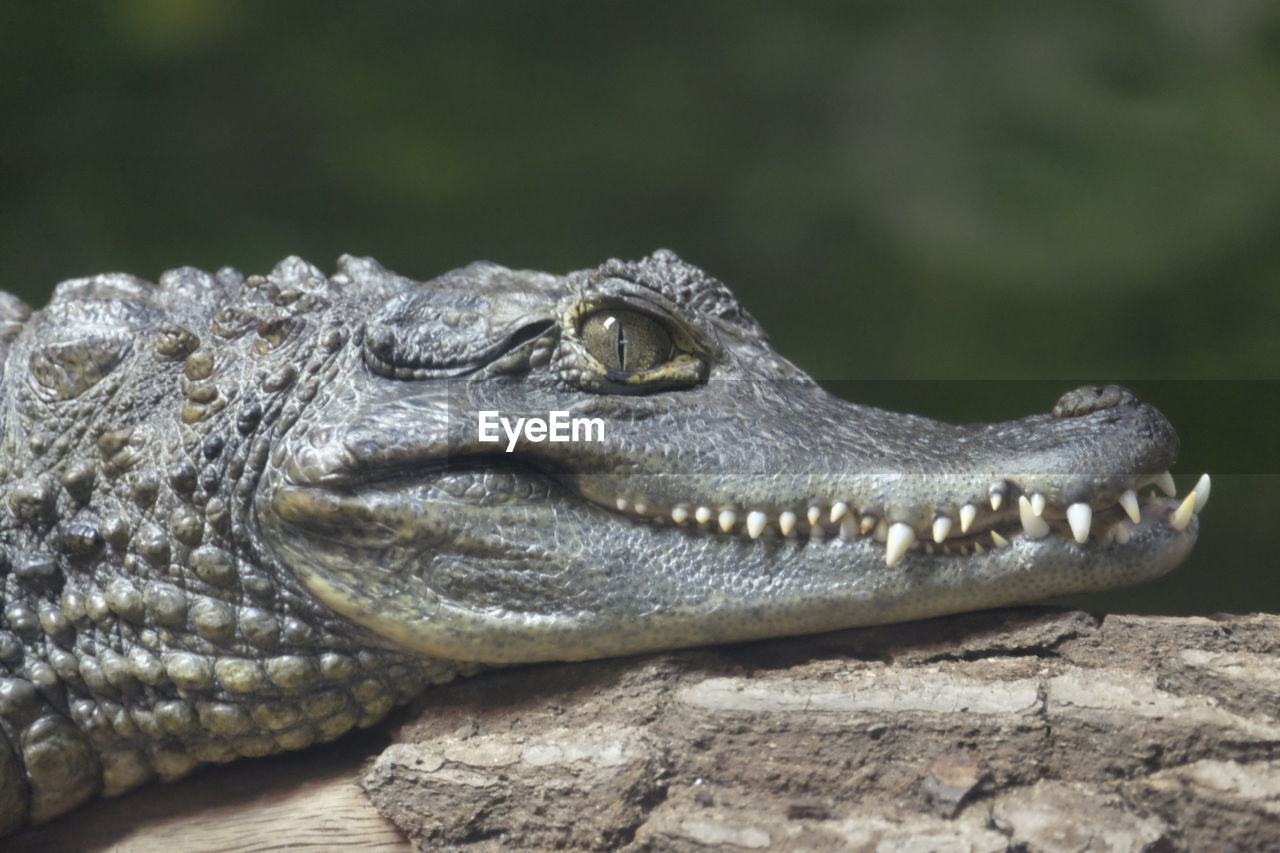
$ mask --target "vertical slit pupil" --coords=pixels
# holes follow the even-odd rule
[[[625,325],[620,322],[616,324],[617,338],[616,343],[618,363],[620,369],[626,369],[627,367],[625,356],[626,344]]]

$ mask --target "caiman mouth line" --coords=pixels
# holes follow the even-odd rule
[[[1090,542],[1125,545],[1130,541],[1132,526],[1143,522],[1143,509],[1168,512],[1168,526],[1181,534],[1206,504],[1212,487],[1209,474],[1203,474],[1193,489],[1180,501],[1163,500],[1152,493],[1139,497],[1138,491],[1151,485],[1170,498],[1177,498],[1173,476],[1167,471],[1159,475],[1136,478],[1114,503],[1096,505],[1081,501],[1065,507],[1049,504],[1042,493],[1020,493],[1009,480],[994,484],[988,489],[990,514],[973,502],[961,506],[955,519],[944,511],[937,512],[931,525],[921,531],[904,522],[890,522],[868,509],[861,511],[852,501],[815,500],[803,503],[803,509],[768,510],[681,502],[667,507],[636,496],[618,496],[612,505],[583,494],[587,499],[632,518],[750,539],[791,538],[816,542],[835,539],[850,541],[868,537],[885,546],[885,564],[893,566],[910,550],[923,550],[926,554],[963,555],[1007,547],[1016,535],[1036,540],[1051,536],[1072,537],[1080,546]],[[1013,508],[1006,505],[1017,494]]]
[[[1209,501],[1211,478],[1205,473],[1180,501],[1171,472],[1133,477],[1117,500],[1078,501],[1067,506],[1051,503],[1042,493],[1022,491],[1011,478],[990,484],[986,503],[966,503],[952,514],[940,509],[933,514],[933,522],[920,528],[901,521],[890,522],[869,506],[860,508],[855,500],[816,499],[796,502],[795,509],[770,509],[683,501],[669,506],[634,494],[620,495],[611,502],[565,481],[554,469],[531,463],[521,457],[470,456],[414,470],[386,468],[380,471],[363,470],[363,487],[384,488],[430,479],[433,475],[490,473],[524,479],[544,479],[566,497],[574,497],[633,522],[672,526],[688,535],[724,536],[742,540],[788,540],[798,543],[852,542],[869,539],[885,547],[885,564],[892,567],[910,551],[933,556],[969,556],[1007,547],[1020,536],[1033,541],[1054,537],[1105,546],[1128,545],[1136,527],[1153,517],[1164,517],[1172,532],[1182,534]],[[330,474],[328,484],[331,488],[347,478]],[[343,499],[333,506],[351,506]]]

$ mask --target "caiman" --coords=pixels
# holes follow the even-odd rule
[[[426,687],[493,664],[582,659],[908,620],[1138,582],[1168,572],[1192,549],[1209,479],[1177,501],[1169,471],[1178,446],[1174,430],[1157,410],[1116,385],[1071,390],[1047,413],[993,425],[955,426],[838,400],[769,346],[765,333],[720,282],[664,250],[645,259],[559,276],[478,262],[425,283],[401,277],[369,259],[344,256],[331,276],[294,257],[263,277],[179,268],[151,282],[112,273],[62,282],[46,308],[33,312],[11,295],[0,300],[0,833],[52,819],[89,799],[184,776],[200,766],[306,747],[373,723]]]

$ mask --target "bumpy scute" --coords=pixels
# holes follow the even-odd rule
[[[0,294],[0,415],[3,486],[0,498],[0,834],[53,818],[100,793],[113,797],[155,778],[176,779],[201,764],[298,748],[372,721],[365,684],[385,682],[390,662],[403,662],[409,685],[450,678],[453,669],[375,647],[363,667],[316,669],[321,656],[364,650],[363,634],[265,567],[246,531],[249,496],[276,436],[301,413],[287,398],[293,375],[318,375],[339,354],[328,331],[345,335],[347,323],[323,311],[340,288],[309,264],[294,258],[254,283],[228,268],[213,275],[186,267],[163,275],[159,287],[120,273],[75,280],[59,285],[49,306],[33,314],[9,294]],[[282,637],[278,624],[296,626]]]

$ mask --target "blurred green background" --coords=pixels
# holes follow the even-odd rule
[[[1046,3],[476,2],[121,0],[111,3],[8,3],[1,5],[0,285],[39,305],[59,279],[115,269],[153,277],[183,264],[261,272],[292,252],[328,267],[339,253],[372,254],[397,271],[422,279],[477,258],[560,272],[668,246],[724,279],[770,331],[777,349],[838,391],[854,380],[861,400],[956,421],[989,420],[1046,410],[1060,393],[1083,381],[1121,380],[1164,408],[1183,436],[1180,488],[1208,469],[1216,482],[1196,554],[1172,577],[1137,590],[1082,600],[1091,607],[1163,612],[1280,611],[1280,581],[1271,526],[1280,514],[1280,394],[1280,5],[1239,0]]]

